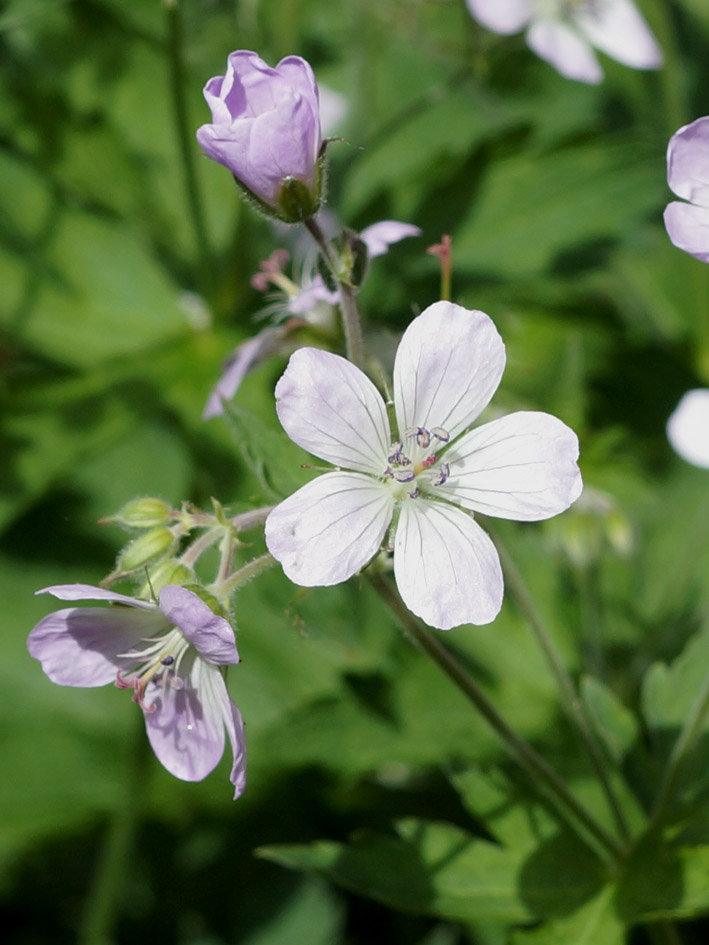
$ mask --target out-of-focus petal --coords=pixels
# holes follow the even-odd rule
[[[346,580],[362,568],[380,548],[393,512],[392,492],[382,483],[356,473],[332,472],[321,476],[304,486],[274,509],[266,520],[265,537],[269,551],[281,564],[288,578],[295,583],[304,586],[330,586]]]
[[[450,302],[441,301],[430,306],[409,325],[405,332],[396,355],[394,370],[394,397],[400,437],[411,427],[443,427],[453,438],[471,424],[488,403],[499,384],[505,365],[504,345],[491,319],[481,311],[469,310]]]
[[[572,8],[572,17],[581,31],[596,47],[609,56],[630,67],[641,69],[659,69],[663,63],[662,51],[646,22],[631,0],[603,0],[603,2],[590,4],[581,3]]]
[[[665,227],[672,242],[675,246],[692,255],[704,262],[709,262],[709,208],[681,202],[672,202],[666,208],[664,214]]]
[[[41,662],[43,670],[52,681],[60,685],[79,687],[93,687],[107,684],[115,680],[119,669],[124,670],[130,667],[130,661],[118,658],[117,654],[131,650],[141,639],[148,638],[166,627],[165,617],[153,606],[149,612],[137,609],[129,610],[122,608],[89,608],[66,608],[48,615],[37,624],[29,635],[27,644],[30,654]]]
[[[230,780],[235,789],[234,799],[238,798],[246,788],[246,768],[247,754],[243,720],[240,712],[229,697],[224,681],[219,677],[215,682],[214,700],[221,700],[224,722],[232,749],[233,759]],[[219,683],[223,688],[223,692],[219,690]]]
[[[535,53],[550,64],[561,74],[567,78],[590,84],[599,84],[603,78],[603,72],[593,51],[588,43],[569,26],[553,19],[539,19],[532,23],[526,34],[526,39],[529,46]]]
[[[105,600],[137,608],[155,611],[156,607],[153,603],[124,595],[99,587],[77,583],[58,585],[46,587],[35,592],[36,595],[48,593],[60,600],[70,601],[81,600]]]
[[[667,423],[667,436],[672,446],[681,458],[694,465],[703,468],[709,468],[709,389],[694,389],[684,394]]]
[[[431,502],[420,499],[403,502],[395,539],[394,568],[397,585],[402,598],[409,609],[432,627],[446,630],[464,623],[485,624],[495,619],[501,607],[503,594],[503,580],[498,554],[491,540],[468,513],[439,502]]]
[[[371,381],[357,368],[342,357],[315,348],[301,348],[291,356],[287,369],[276,385],[277,411],[280,420],[289,437],[308,452],[338,466],[379,475],[386,469],[391,436],[383,399]]]
[[[476,20],[488,29],[501,34],[511,34],[519,31],[528,23],[532,16],[533,9],[531,0],[466,0],[469,11]]]
[[[288,300],[288,310],[292,315],[305,316],[309,313],[320,303],[325,303],[329,305],[337,305],[339,301],[339,293],[328,289],[321,276],[315,275],[310,282],[302,286],[299,292]]]
[[[389,246],[406,238],[421,235],[421,229],[415,225],[391,220],[384,220],[371,225],[360,232],[359,237],[365,243],[370,258],[375,258],[387,253]]]
[[[227,362],[224,372],[210,394],[202,416],[205,420],[223,414],[223,401],[233,398],[245,376],[262,361],[278,349],[286,334],[282,326],[269,326],[261,331],[254,337],[241,343]]]
[[[577,435],[560,420],[549,414],[531,411],[514,413],[470,431],[455,444],[445,457],[450,469],[450,477],[436,491],[466,508],[494,516],[521,521],[532,521],[546,519],[562,512],[578,498],[582,489],[581,475],[577,463],[579,449]]]
[[[233,629],[227,620],[215,614],[203,600],[187,588],[175,585],[166,585],[160,592],[160,608],[165,616],[202,655],[212,663],[230,665],[239,661]]]
[[[668,175],[668,183],[673,192],[678,196],[704,207],[709,207],[709,116],[700,118],[678,130],[670,140],[667,153]]]
[[[170,773],[184,781],[199,781],[211,772],[222,756],[225,742],[223,700],[216,698],[220,684],[224,686],[219,669],[193,653],[189,651],[180,668],[182,687],[178,688],[156,682],[149,683],[144,696],[146,731],[156,757]]]

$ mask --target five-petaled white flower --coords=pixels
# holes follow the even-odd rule
[[[338,355],[311,348],[296,350],[276,387],[278,417],[291,439],[309,452],[339,467],[311,481],[275,508],[266,522],[266,545],[294,583],[306,586],[333,585],[352,577],[379,551],[391,527],[396,582],[406,606],[430,625],[444,630],[467,622],[483,624],[494,620],[502,604],[503,582],[499,558],[491,540],[473,518],[472,511],[515,520],[541,520],[562,512],[579,496],[582,488],[576,435],[557,418],[541,412],[517,412],[466,432],[496,391],[505,366],[504,345],[489,316],[448,302],[437,302],[410,323],[399,346],[394,365],[394,402],[398,434],[392,437],[385,402],[371,381],[356,367]]]
[[[466,0],[469,11],[482,25],[497,33],[512,34],[526,28],[526,40],[529,47],[565,77],[592,84],[600,83],[604,75],[592,46],[627,66],[639,69],[658,69],[663,63],[662,52],[645,21],[631,0]]]

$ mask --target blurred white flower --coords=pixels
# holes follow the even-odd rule
[[[694,389],[685,393],[669,419],[667,425],[667,435],[671,445],[680,457],[693,465],[703,468],[709,468],[709,389]]]

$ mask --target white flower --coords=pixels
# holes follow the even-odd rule
[[[355,366],[337,355],[307,347],[295,352],[276,388],[278,417],[291,439],[308,451],[340,468],[314,479],[276,507],[266,522],[266,545],[294,583],[306,586],[335,585],[353,576],[380,550],[393,519],[394,574],[402,597],[408,608],[432,626],[445,630],[463,623],[485,624],[493,620],[501,608],[503,585],[500,562],[492,541],[473,519],[473,511],[516,520],[541,520],[562,512],[580,495],[582,484],[577,464],[578,444],[575,434],[559,420],[545,413],[519,412],[466,432],[488,403],[500,381],[505,365],[504,345],[488,315],[439,301],[415,319],[406,330],[396,356],[394,370],[394,404],[399,435],[392,437],[385,402],[371,381]]]
[[[511,34],[526,28],[526,41],[530,48],[565,77],[592,84],[599,83],[604,76],[592,46],[627,66],[640,69],[657,69],[663,65],[662,52],[645,21],[631,0],[466,0],[471,15],[487,28],[501,34]]]
[[[669,419],[667,425],[667,435],[671,445],[680,457],[693,465],[703,468],[709,468],[709,389],[694,389],[685,393]]]
[[[670,140],[667,151],[668,183],[671,189],[684,200],[671,202],[665,209],[664,222],[669,236],[674,245],[704,262],[709,262],[709,116],[704,116],[679,129]]]

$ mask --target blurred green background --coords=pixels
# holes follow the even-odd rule
[[[241,656],[228,685],[247,722],[250,758],[248,793],[232,803],[226,761],[201,785],[178,783],[145,753],[140,715],[123,693],[55,688],[25,651],[26,634],[51,606],[32,592],[53,582],[96,582],[109,572],[126,535],[95,523],[137,494],[208,505],[211,495],[236,510],[272,500],[222,419],[203,423],[199,414],[229,350],[258,329],[252,320],[263,303],[248,278],[283,237],[241,202],[228,172],[199,155],[193,132],[210,117],[200,91],[234,48],[255,48],[270,64],[293,52],[309,59],[320,82],[343,96],[348,108],[330,152],[329,203],[342,221],[356,229],[388,217],[418,224],[424,232],[376,263],[361,298],[368,325],[381,340],[438,297],[437,261],[423,250],[447,232],[453,237],[455,301],[490,313],[508,346],[508,368],[494,406],[549,410],[579,431],[587,494],[572,512],[544,525],[497,524],[573,672],[594,674],[637,714],[644,671],[656,661],[673,661],[702,628],[709,603],[709,477],[671,454],[663,424],[685,389],[709,385],[709,268],[672,247],[663,228],[666,141],[679,126],[709,111],[709,8],[703,0],[639,2],[668,59],[660,74],[638,73],[605,59],[606,82],[595,88],[564,80],[527,50],[521,37],[499,38],[474,25],[461,0],[191,0],[9,0],[0,11],[0,469],[1,721],[0,900],[12,945],[146,941],[200,945],[428,945],[542,943],[523,916],[410,915],[409,904],[346,881],[335,887],[314,873],[291,872],[252,854],[255,848],[383,830],[402,817],[439,819],[480,833],[480,823],[462,801],[451,772],[501,762],[500,748],[458,693],[410,646],[366,586],[298,592],[276,571],[248,586],[236,601]],[[447,637],[508,719],[583,787],[589,775],[575,756],[552,683],[512,599],[493,626],[457,630]],[[272,388],[285,364],[270,362],[247,379],[238,401],[275,432]],[[649,790],[666,742],[636,772],[635,793]],[[706,927],[696,920],[682,929],[687,943],[705,941]],[[697,805],[709,788],[698,762],[691,801]],[[98,914],[115,918],[113,937],[96,939]]]

